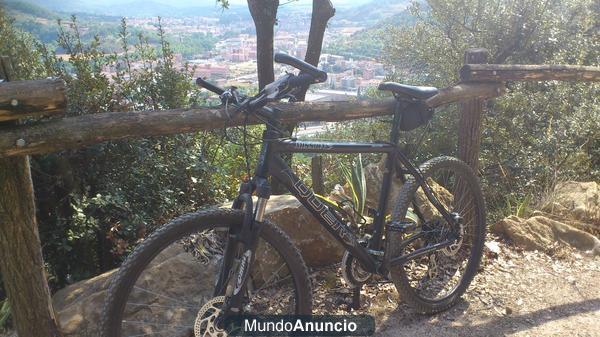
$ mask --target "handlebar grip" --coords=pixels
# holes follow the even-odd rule
[[[311,75],[306,73],[301,73],[298,75],[290,78],[288,84],[292,87],[304,87],[308,86],[313,83],[314,79],[315,78]]]
[[[310,74],[313,78],[312,83],[319,83],[327,81],[327,73],[308,63],[304,61],[282,52],[277,52],[274,56],[274,61],[280,63],[286,64],[294,67],[306,73]]]
[[[196,79],[196,84],[202,87],[219,95],[223,94],[223,93],[225,90],[210,83],[206,81],[199,77],[199,78]]]

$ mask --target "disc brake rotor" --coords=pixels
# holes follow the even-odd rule
[[[219,296],[213,298],[203,305],[199,311],[194,326],[194,337],[226,337],[228,336],[225,330],[219,328],[216,323],[217,319],[221,313],[221,308],[225,302],[225,296]]]
[[[459,226],[459,236],[457,240],[454,243],[447,247],[442,249],[441,251],[447,256],[453,256],[459,251],[461,247],[463,242],[464,232],[464,225],[461,223]]]

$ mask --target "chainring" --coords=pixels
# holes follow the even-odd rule
[[[359,287],[368,282],[373,275],[363,269],[360,263],[349,251],[345,251],[342,260],[341,269],[343,278],[348,285],[352,288]]]

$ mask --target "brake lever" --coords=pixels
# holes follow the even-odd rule
[[[223,104],[227,104],[232,103],[237,105],[238,104],[242,101],[243,95],[242,95],[237,91],[237,87],[233,86],[232,86],[226,90],[219,96]]]

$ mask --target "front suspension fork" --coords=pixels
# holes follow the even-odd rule
[[[215,288],[214,296],[224,295],[227,299],[223,309],[225,317],[234,314],[239,314],[243,303],[246,286],[251,273],[251,268],[261,232],[267,202],[269,194],[264,192],[264,182],[259,180],[258,185],[253,181],[242,184],[239,195],[233,203],[232,208],[244,210],[243,223],[231,227],[229,233],[226,247],[223,258],[223,262]],[[255,209],[252,194],[255,190],[259,196]]]

